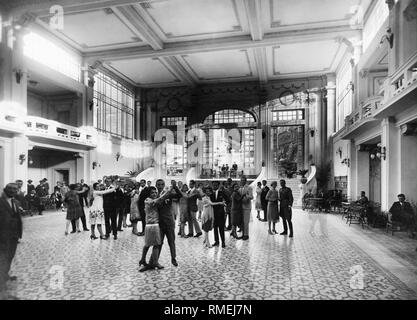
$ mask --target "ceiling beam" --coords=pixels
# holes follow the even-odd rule
[[[140,38],[145,42],[149,44],[154,50],[161,50],[164,46],[162,41],[150,27],[146,23],[142,16],[139,13],[132,5],[128,7],[113,7],[111,8],[117,17],[122,21]]]
[[[160,59],[161,63],[174,74],[180,80],[186,83],[193,85],[195,85],[195,82],[193,78],[186,70],[176,58],[177,57],[163,57],[161,58]]]
[[[260,83],[267,83],[268,81],[268,69],[266,53],[266,48],[254,48],[254,54],[255,58],[256,66],[258,73]]]
[[[245,10],[246,8],[246,14],[248,19],[251,36],[253,41],[259,41],[263,39],[264,35],[263,26],[262,28],[261,7],[261,0],[244,0]]]
[[[123,6],[137,4],[141,2],[149,2],[145,0],[12,0],[14,1],[6,0],[8,1],[3,1],[7,10],[13,15],[20,15],[29,12],[41,17],[50,15],[50,10],[52,6],[57,5],[62,6],[65,14],[72,13],[95,10],[118,6]]]
[[[352,37],[360,34],[360,30],[351,29],[349,25],[341,27],[324,28],[298,31],[289,31],[270,34],[266,34],[262,40],[257,41],[253,41],[250,36],[239,36],[226,38],[191,41],[172,43],[166,43],[163,49],[156,51],[151,48],[143,47],[134,47],[117,49],[85,52],[84,55],[87,61],[94,61],[98,59],[105,60],[121,60],[137,58],[151,58],[165,56],[173,56],[205,52],[228,50],[238,50],[250,48],[260,48],[287,44],[292,43],[310,42],[325,40],[334,40],[342,36],[347,37]]]

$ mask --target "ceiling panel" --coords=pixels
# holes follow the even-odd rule
[[[299,0],[295,1],[281,0],[269,0],[271,8],[270,11],[270,15],[271,27],[276,27],[292,25],[306,24],[349,19],[358,8],[359,3],[366,9],[369,4],[370,0]]]
[[[282,45],[279,47],[272,48],[273,64],[273,75],[288,74],[293,74],[310,72],[325,71],[330,68],[337,53],[340,45],[337,41],[318,41],[316,42],[311,42],[291,44]]]
[[[127,60],[113,61],[108,64],[114,69],[128,78],[133,82],[137,84],[150,85],[156,84],[160,84],[175,83],[180,82],[175,75],[170,72],[159,59],[153,58],[146,58],[142,59],[137,59]]]
[[[239,19],[235,0],[176,0],[170,0],[168,1],[161,1],[143,4],[142,6],[152,18],[156,24],[161,30],[167,38],[171,38],[198,35],[218,33],[227,33],[241,31],[241,24]]]
[[[228,51],[209,52],[186,55],[182,56],[188,66],[199,80],[205,80],[245,78],[252,77],[253,75],[251,59],[248,54],[247,50],[232,50]]]
[[[141,41],[121,20],[117,18],[113,12],[109,9],[105,10],[91,11],[86,12],[70,14],[64,16],[64,28],[61,33],[82,47],[87,48],[132,43],[140,43]]]

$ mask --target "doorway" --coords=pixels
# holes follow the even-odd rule
[[[55,180],[55,184],[58,182],[65,182],[68,187],[69,183],[69,180],[70,170],[68,169],[56,169],[55,172],[55,177],[54,175]]]

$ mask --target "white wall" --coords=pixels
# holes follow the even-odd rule
[[[95,160],[100,165],[94,170],[92,170],[92,180],[102,179],[103,176],[112,175],[126,176],[127,171],[133,171],[137,170],[137,165],[143,160],[149,158],[151,153],[149,149],[145,148],[143,143],[139,141],[134,141],[123,139],[112,138],[109,134],[98,133],[97,148],[90,153],[90,167]],[[120,152],[121,156],[117,162],[116,158],[117,152]]]

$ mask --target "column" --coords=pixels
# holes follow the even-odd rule
[[[385,147],[386,153],[386,159],[381,159],[381,210],[388,210],[391,203],[397,199],[397,194],[401,192],[400,187],[401,176],[400,171],[401,166],[400,145],[400,134],[399,129],[395,127],[393,120],[390,118],[384,118],[381,123],[382,128],[381,141],[381,147]]]
[[[327,141],[329,144],[331,136],[335,133],[336,129],[335,123],[336,107],[336,78],[334,74],[328,74],[327,77],[327,84],[326,88],[327,92],[326,96],[327,102]]]
[[[370,196],[370,153],[367,151],[359,151],[361,146],[356,146],[356,150],[357,154],[356,159],[357,162],[356,167],[356,186],[353,191],[353,196],[359,196],[361,191],[365,191],[369,198]]]
[[[2,26],[1,30],[2,34],[0,46],[0,102],[4,103],[0,108],[10,108],[19,119],[22,124],[26,117],[27,113],[27,70],[23,53],[23,45],[24,27],[17,31],[12,24],[9,26]],[[28,173],[28,138],[23,134],[11,133],[6,135],[4,144],[3,157],[5,161],[3,167],[5,175],[5,184],[20,179],[26,182]],[[26,183],[24,183],[24,192],[26,187]]]
[[[315,99],[316,103],[313,107],[315,109],[315,113],[313,125],[312,129],[314,130],[314,152],[313,156],[314,158],[314,162],[316,165],[321,167],[322,163],[323,155],[322,134],[323,136],[322,123],[322,119],[323,115],[322,108],[322,93],[321,89],[317,89],[310,91],[315,95]]]

